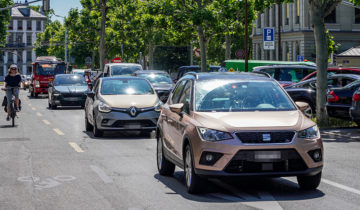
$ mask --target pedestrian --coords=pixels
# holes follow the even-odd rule
[[[91,71],[90,70],[86,70],[84,73],[84,78],[87,84],[89,89],[92,90],[92,84],[91,75]]]
[[[16,105],[15,109],[17,112],[20,111],[20,105],[19,107],[20,102],[19,97],[19,86],[20,88],[22,78],[21,77],[18,71],[17,65],[13,64],[12,64],[9,69],[5,78],[5,81],[3,90],[6,90],[7,104],[7,111],[8,115],[6,119],[8,122],[10,119],[10,108],[12,96],[14,95],[16,100]],[[14,89],[9,89],[12,88]]]

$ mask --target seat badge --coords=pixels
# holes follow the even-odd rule
[[[137,111],[135,107],[131,107],[130,110],[130,112],[131,116],[135,117],[137,113]]]
[[[271,135],[269,134],[262,134],[262,139],[264,142],[268,142],[271,141]]]

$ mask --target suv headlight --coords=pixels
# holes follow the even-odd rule
[[[106,113],[111,112],[111,107],[105,103],[104,102],[100,102],[98,106],[98,110],[101,112],[102,112]]]
[[[156,112],[160,112],[161,110],[162,105],[163,105],[162,101],[159,100],[157,104],[154,108]]]
[[[298,136],[299,138],[303,138],[312,139],[319,138],[320,135],[319,130],[316,124],[315,126],[308,128],[304,130],[302,130],[298,132]]]
[[[206,128],[203,128],[199,127],[198,130],[202,138],[203,139],[207,141],[219,141],[233,139],[232,135],[230,133]]]

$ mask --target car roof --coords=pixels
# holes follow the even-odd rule
[[[142,66],[140,64],[134,63],[109,63],[105,65],[114,66],[131,66],[135,65],[138,66]]]
[[[187,74],[182,78],[193,77],[195,77],[197,81],[204,80],[218,79],[231,80],[237,79],[240,80],[258,80],[275,81],[274,79],[262,74],[247,72],[207,72],[199,73],[191,72]]]
[[[290,64],[278,64],[274,65],[271,65],[259,66],[252,68],[255,70],[257,70],[267,68],[301,68],[316,69],[316,66],[305,65],[293,64],[294,65]]]
[[[169,74],[165,71],[159,70],[140,70],[138,71],[137,71],[133,74]]]
[[[101,77],[102,81],[111,80],[144,80],[148,81],[145,79],[140,77],[130,76],[115,76],[113,77],[103,77],[102,78]]]
[[[180,65],[179,70],[183,69],[187,69],[192,68],[197,69],[201,67],[197,65],[192,65],[190,66],[181,66]],[[210,68],[220,68],[220,66],[212,65],[210,65]]]

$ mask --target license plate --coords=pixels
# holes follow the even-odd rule
[[[279,159],[281,158],[281,154],[280,151],[256,151],[255,154],[255,159],[260,160],[275,159]]]
[[[126,128],[131,129],[140,129],[141,127],[141,125],[139,124],[128,124],[127,123]]]

